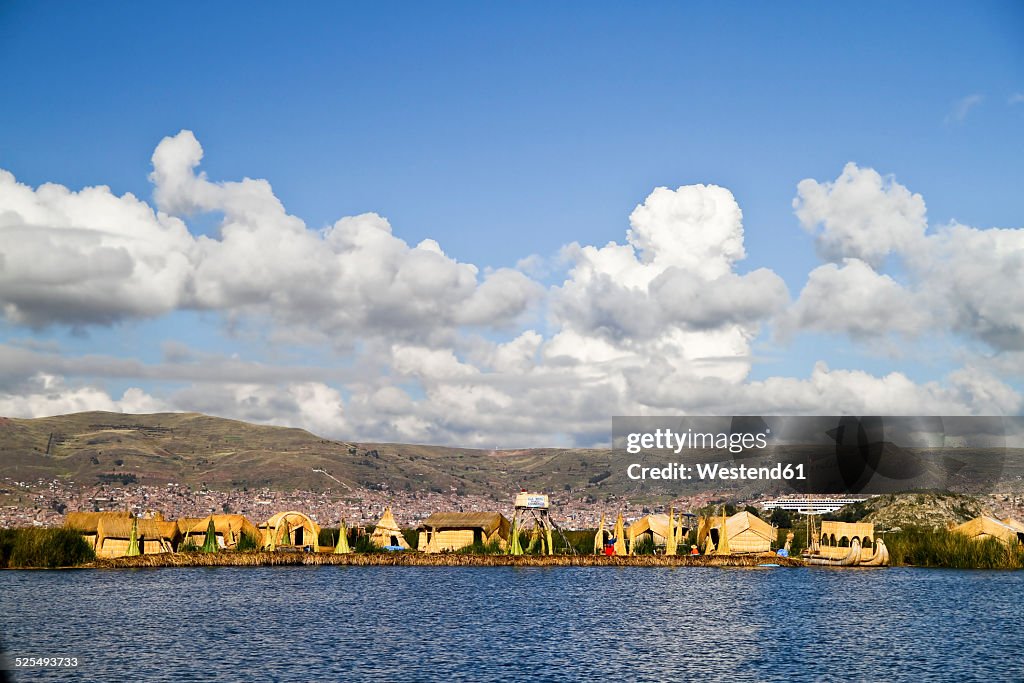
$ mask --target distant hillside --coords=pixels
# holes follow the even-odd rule
[[[863,521],[873,522],[878,530],[888,530],[896,528],[921,527],[940,529],[959,524],[982,514],[992,514],[973,496],[954,493],[921,491],[876,496],[863,502],[846,506],[825,518],[848,522]]]
[[[569,489],[602,498],[611,495],[628,496],[637,503],[713,490],[735,500],[791,492],[784,483],[759,481],[635,481],[625,475],[630,463],[659,467],[673,461],[738,463],[727,451],[693,451],[681,456],[646,454],[629,456],[606,449],[564,449],[544,448],[498,451],[404,444],[352,443],[322,438],[300,429],[256,425],[194,413],[167,413],[144,415],[91,412],[36,419],[0,418],[0,476],[24,481],[59,478],[87,485],[100,482],[162,484],[170,482],[214,488],[266,487],[281,490],[339,491],[358,488],[447,492],[504,496],[520,487],[552,492]],[[936,451],[921,472],[881,471],[903,488],[934,488],[938,473],[958,491],[988,485],[974,474],[965,479],[961,472],[978,472],[978,468],[958,470],[954,458]],[[1015,471],[1001,467],[990,475],[1022,479],[1024,456],[1006,460]],[[777,454],[770,448],[757,457],[741,460],[749,466],[773,464]],[[787,449],[787,458],[804,458],[797,449]],[[900,457],[891,454],[886,464],[900,465]],[[807,457],[809,473],[817,468],[812,457]]]
[[[63,478],[90,485],[100,482],[161,484],[171,482],[215,488],[266,487],[279,489],[340,490],[363,487],[485,494],[500,491],[502,496],[515,487],[589,486],[596,471],[610,477],[610,451],[544,449],[495,452],[481,450],[397,444],[350,443],[321,438],[301,429],[257,425],[193,413],[136,415],[102,412],[91,412],[35,419],[0,418],[0,476],[24,480]]]
[[[921,492],[896,495],[879,496],[867,502],[870,511],[865,520],[873,522],[881,528],[908,527],[914,526],[938,529],[945,528],[951,524],[956,525],[978,516],[986,512],[982,505],[971,496],[948,493]]]

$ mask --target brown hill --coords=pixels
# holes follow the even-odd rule
[[[132,414],[90,412],[34,419],[0,418],[0,476],[22,481],[59,478],[89,485],[104,482],[163,484],[169,482],[214,488],[266,487],[281,490],[343,490],[359,488],[492,494],[522,487],[551,492],[569,489],[588,492],[596,497],[627,496],[635,502],[658,501],[712,489],[734,500],[791,492],[785,483],[769,481],[635,481],[625,475],[630,463],[660,467],[669,462],[722,462],[728,465],[770,465],[780,460],[807,462],[812,481],[817,458],[827,470],[831,455],[787,447],[780,453],[771,448],[752,458],[716,451],[691,451],[682,455],[643,453],[633,456],[607,449],[569,449],[543,448],[497,451],[408,444],[354,443],[321,438],[301,429],[257,425],[194,413]],[[988,487],[998,479],[1020,481],[1024,468],[1022,453],[961,452],[957,457],[973,463],[953,462],[947,452],[920,451],[927,460],[918,473],[881,467],[878,474],[894,477],[893,485],[905,489],[934,487],[965,491]],[[990,472],[976,463],[994,462]]]
[[[101,412],[88,412],[61,416],[31,419],[0,418],[0,476],[26,481],[56,477],[86,484],[109,482],[162,484],[169,482],[218,488],[245,486],[311,490],[358,488],[381,488],[485,493],[522,486],[550,487],[563,478],[586,485],[596,469],[607,467],[610,451],[544,449],[495,452],[481,450],[400,444],[351,443],[321,438],[301,429],[257,425],[194,413],[169,413],[138,415]]]

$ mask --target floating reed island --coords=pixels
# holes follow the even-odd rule
[[[579,555],[488,555],[461,553],[443,553],[431,554],[398,552],[338,554],[290,552],[231,552],[217,553],[185,552],[98,559],[84,567],[111,569],[175,567],[324,566],[395,566],[418,567],[743,567],[752,568],[770,564],[785,567],[799,567],[805,565],[800,559],[778,556],[772,553],[743,555],[639,555],[627,556]]]
[[[127,511],[68,512],[63,529],[0,530],[0,568],[81,566],[100,568],[252,566],[388,566],[545,567],[739,567],[819,565],[845,567],[900,565],[1006,569],[1024,568],[1024,525],[1016,520],[981,517],[948,530],[894,530],[885,541],[870,522],[823,521],[819,532],[812,516],[807,518],[807,529],[797,541],[798,528],[783,530],[760,518],[751,507],[730,515],[705,510],[703,514],[676,513],[674,508],[627,522],[619,512],[613,525],[603,514],[596,530],[564,530],[552,519],[548,495],[523,491],[516,495],[512,519],[496,511],[438,512],[426,517],[414,528],[402,528],[388,507],[374,527],[324,529],[306,513],[293,510],[279,512],[256,524],[240,514],[213,514],[203,518],[164,519],[158,512],[141,518]]]

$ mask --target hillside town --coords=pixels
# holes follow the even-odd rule
[[[126,511],[139,516],[158,510],[170,518],[198,518],[213,514],[240,514],[253,519],[265,519],[277,510],[301,509],[323,527],[333,527],[343,520],[351,526],[373,525],[388,507],[392,508],[399,524],[412,528],[432,514],[444,511],[473,512],[496,511],[511,517],[513,491],[492,497],[458,493],[454,489],[446,493],[358,489],[343,492],[283,491],[267,489],[195,489],[174,483],[158,486],[137,484],[122,486],[108,484],[82,485],[57,479],[26,482],[5,478],[0,481],[0,528],[60,526],[67,511]],[[636,501],[612,495],[595,498],[588,490],[552,492],[551,500],[558,523],[566,529],[593,529],[609,507],[622,512],[627,521],[638,519],[657,509],[673,506],[679,510],[697,510],[730,497],[724,491],[709,491],[656,503]],[[982,505],[999,516],[1024,517],[1024,493],[1008,489],[981,497]],[[763,507],[767,498],[730,503]]]
[[[342,519],[352,526],[373,525],[387,507],[392,507],[399,523],[412,526],[432,514],[443,511],[472,512],[494,510],[510,516],[512,511],[512,490],[505,496],[490,497],[458,493],[454,490],[444,493],[359,489],[343,492],[279,491],[268,489],[196,490],[174,483],[158,486],[142,485],[120,486],[105,484],[84,486],[57,480],[26,482],[6,478],[0,481],[0,527],[59,526],[66,511],[127,511],[140,515],[159,510],[169,517],[196,517],[224,513],[242,514],[253,519],[262,519],[280,509],[301,509],[322,526],[336,526]],[[628,519],[635,519],[647,514],[655,507],[611,495],[597,500],[587,492],[563,492],[551,495],[559,523],[567,529],[593,528],[609,505],[622,512]],[[721,497],[711,491],[673,501],[681,509],[698,509]]]

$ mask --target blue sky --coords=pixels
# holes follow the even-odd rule
[[[745,258],[734,265],[740,275],[765,267],[779,276],[795,301],[821,259],[792,207],[799,181],[833,182],[848,162],[893,178],[927,203],[928,234],[953,221],[975,228],[1021,228],[1024,103],[1024,7],[1016,3],[870,5],[853,11],[811,3],[764,6],[569,4],[554,8],[531,2],[512,5],[314,4],[287,13],[276,6],[123,6],[107,3],[53,7],[17,2],[0,6],[0,166],[26,185],[109,186],[116,196],[129,191],[154,206],[150,156],[164,137],[191,130],[204,150],[201,168],[213,182],[266,178],[283,206],[314,232],[343,217],[375,211],[409,246],[433,238],[451,259],[487,268],[515,268],[520,259],[537,254],[546,268],[530,275],[545,287],[560,286],[571,266],[557,258],[564,244],[624,243],[630,214],[656,188],[712,183],[729,189],[743,213]],[[62,358],[94,353],[158,364],[165,341],[266,363],[303,360],[322,367],[350,364],[357,355],[320,342],[266,344],[271,324],[243,315],[252,337],[228,333],[230,312],[206,304],[83,326],[50,317],[43,324],[8,315],[3,339],[59,343]],[[917,337],[915,353],[894,353],[891,345],[808,324],[783,340],[772,335],[778,324],[765,319],[757,329],[747,379],[809,375],[817,361],[878,376],[898,370],[922,385],[964,366],[963,349],[989,358],[1016,349],[990,346],[958,327]],[[455,355],[466,361],[470,336],[499,343],[530,327],[549,339],[563,328],[546,298],[529,309],[512,332],[506,323],[460,330]],[[151,393],[163,386],[144,377],[67,376],[68,387],[96,386],[113,396],[132,386]],[[182,216],[193,235],[219,236],[220,210]],[[337,381],[331,385],[348,402],[353,388]],[[902,265],[887,272],[902,283]],[[429,386],[414,391],[429,400]]]

